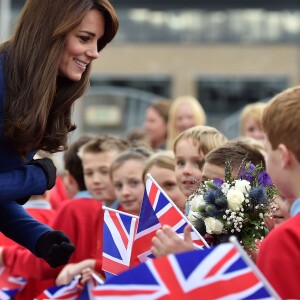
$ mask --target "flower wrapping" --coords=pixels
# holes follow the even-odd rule
[[[205,181],[199,184],[199,188],[189,197],[188,201],[190,206],[188,218],[198,231],[209,240],[211,245],[216,245],[220,243],[228,241],[229,235],[235,235],[247,252],[257,249],[257,243],[263,239],[269,231],[266,221],[269,217],[271,218],[275,208],[273,200],[277,190],[273,184],[268,174],[264,169],[262,164],[255,166],[250,163],[242,163],[238,173],[237,178],[233,178],[230,167],[230,163],[226,162],[225,167],[225,181],[219,178],[212,180]]]

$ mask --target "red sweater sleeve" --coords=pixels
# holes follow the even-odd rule
[[[300,299],[299,279],[300,277],[300,234],[299,230],[300,226],[300,214],[288,220],[271,231],[269,234],[261,244],[259,248],[257,263],[258,268],[260,269],[270,283],[280,296],[282,299]]]
[[[66,201],[60,205],[52,222],[50,222],[50,227],[57,230],[61,230],[67,234],[67,235],[77,248],[69,260],[70,263],[74,262],[78,262],[87,258],[102,259],[102,245],[103,223],[103,214],[101,202],[89,199],[79,199]],[[3,257],[5,265],[11,268],[13,276],[20,276],[26,279],[45,279],[56,278],[62,267],[53,269],[45,262],[43,260],[36,257],[26,249],[21,249],[14,247],[7,248],[4,248]],[[99,264],[102,265],[102,260]]]

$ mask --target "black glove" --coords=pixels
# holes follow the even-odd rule
[[[30,196],[28,196],[28,197],[16,200],[17,203],[21,205],[24,205],[30,198]]]
[[[67,263],[71,255],[75,250],[75,246],[71,243],[68,237],[61,231],[48,231],[40,237],[37,243],[36,248],[36,255],[42,258],[53,268],[63,265]]]
[[[56,168],[54,164],[51,159],[47,158],[41,158],[43,159],[39,159],[33,160],[26,164],[30,165],[34,165],[41,168],[44,171],[47,182],[47,188],[45,189],[49,190],[52,189],[55,184],[56,176]]]
[[[33,160],[27,163],[27,165],[34,165],[41,168],[43,171],[45,175],[47,183],[47,185],[46,189],[48,190],[52,189],[55,184],[56,178],[56,168],[54,164],[51,159],[47,158],[41,158],[43,159],[39,159]],[[17,203],[21,205],[24,205],[30,198],[30,196],[26,197],[25,198],[16,200]]]

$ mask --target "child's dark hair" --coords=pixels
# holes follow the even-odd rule
[[[85,182],[84,181],[84,177],[81,159],[79,158],[78,153],[79,150],[81,146],[92,140],[92,136],[83,135],[79,139],[69,146],[69,147],[64,153],[63,159],[64,161],[64,168],[73,176],[77,183],[80,191],[86,190]]]
[[[230,164],[233,170],[238,170],[243,162],[250,162],[255,165],[258,165],[262,163],[265,168],[265,163],[264,156],[258,150],[244,142],[240,141],[231,141],[211,151],[204,157],[205,163],[209,163],[218,166],[225,167],[225,161],[230,161]]]

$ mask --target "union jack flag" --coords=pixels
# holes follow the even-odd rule
[[[94,298],[92,294],[92,290],[100,284],[93,278],[91,278],[84,286],[82,291],[79,296],[78,300],[93,300]]]
[[[80,275],[75,277],[71,283],[67,285],[53,286],[43,291],[39,296],[34,299],[36,300],[53,299],[60,300],[62,299],[67,300],[74,300],[78,299],[80,294],[82,291],[82,287],[79,283],[80,277]]]
[[[0,270],[0,300],[3,300],[10,299],[23,289],[27,282],[26,280],[20,277],[16,277],[10,276],[10,269],[5,267],[1,267]]]
[[[235,299],[279,299],[278,296],[270,286],[260,279],[260,275],[257,275],[258,270],[251,267],[243,257],[240,251],[231,243],[226,243],[212,248],[199,251],[186,252],[157,259],[149,260],[115,277],[108,281],[103,285],[97,287],[93,290],[93,294],[96,300],[120,299],[132,299],[139,300],[162,299],[166,300],[181,299],[220,299],[224,300]]]
[[[138,217],[119,211],[105,207],[103,207],[104,211],[104,221],[103,244],[102,267],[106,275],[106,279],[109,279],[112,275],[115,275],[129,269],[133,240],[137,229]]]
[[[177,234],[183,236],[184,228],[190,223],[186,217],[182,213],[154,180],[151,175],[148,174],[142,204],[137,231],[133,245],[133,250],[131,262],[131,267],[141,262],[143,262],[148,258],[153,258],[150,249],[152,245],[151,240],[155,235],[156,230],[161,228],[165,224],[170,225]],[[210,248],[202,236],[196,230],[192,225],[192,230],[191,232],[194,243],[202,248]]]

